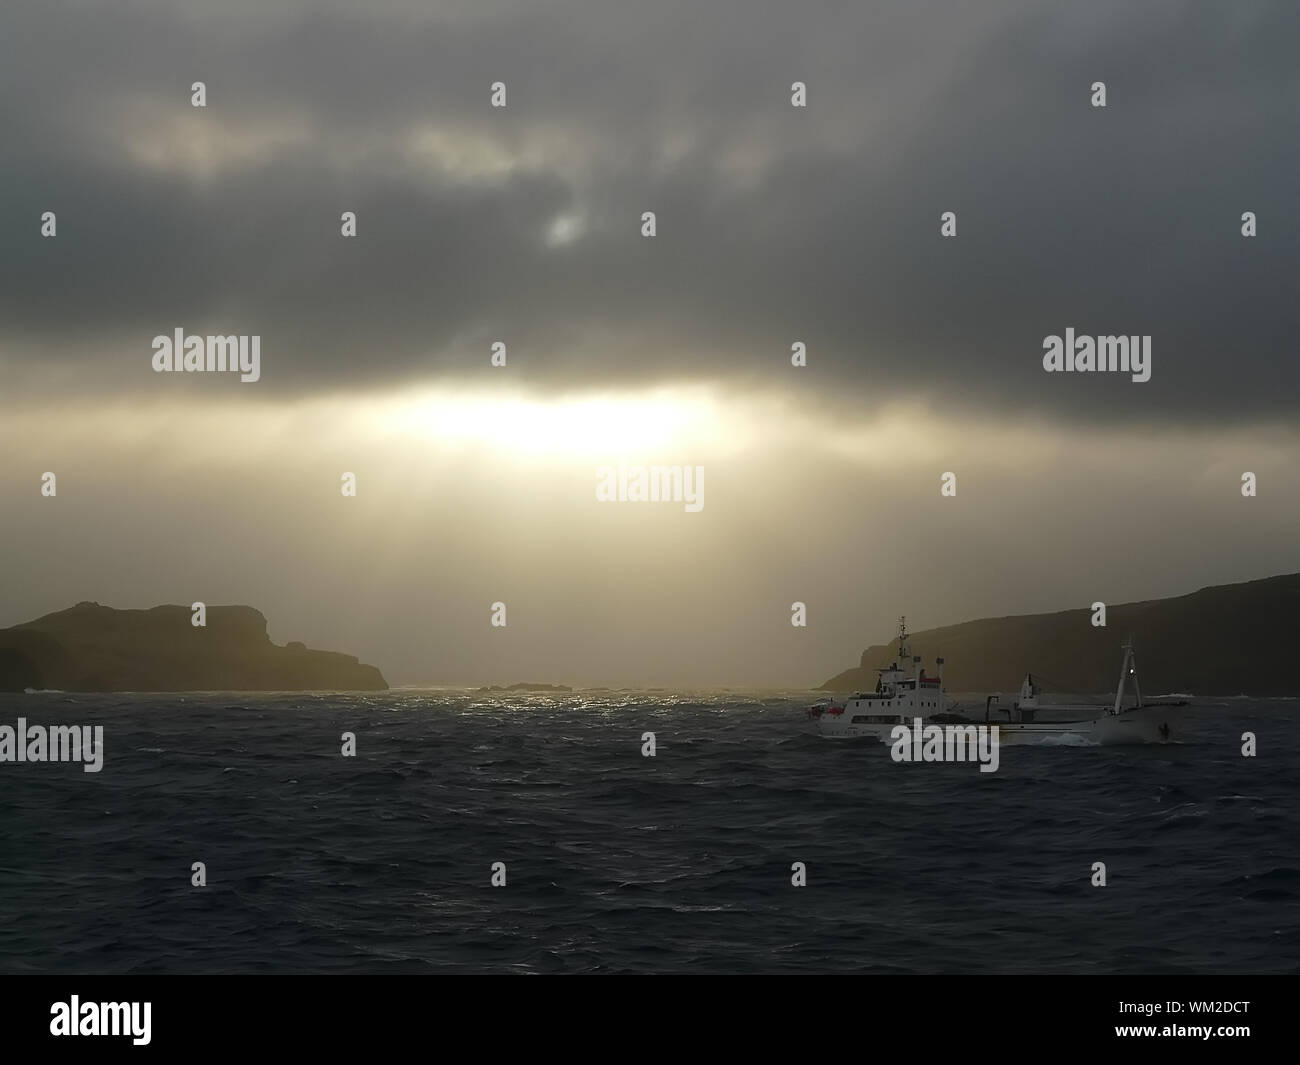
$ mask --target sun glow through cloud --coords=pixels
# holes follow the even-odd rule
[[[643,394],[574,396],[543,400],[518,394],[502,397],[487,393],[474,394],[435,392],[385,403],[373,413],[377,423],[388,430],[423,437],[437,444],[471,446],[522,456],[559,456],[596,458],[626,453],[645,453],[711,445],[727,438],[720,412],[711,397],[701,390],[679,390]]]

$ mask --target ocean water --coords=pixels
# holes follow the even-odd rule
[[[820,739],[802,711],[815,696],[611,692],[516,695],[401,691],[352,695],[0,695],[0,724],[104,724],[104,769],[95,775],[74,764],[0,763],[0,970],[7,972],[934,972],[1300,972],[1300,702],[1242,700],[1199,702],[1181,712],[1181,742],[1149,747],[1004,747],[998,772],[982,775],[973,764],[894,764],[884,744]],[[1241,733],[1257,733],[1259,756],[1241,757]],[[340,757],[342,732],[356,733],[357,757]],[[1090,886],[1092,863],[1106,862],[1107,886]],[[806,863],[807,887],[791,886],[792,862]],[[191,887],[193,862],[206,863],[207,887]],[[492,863],[506,863],[506,887],[490,886]],[[655,732],[657,756],[641,755],[645,731]]]

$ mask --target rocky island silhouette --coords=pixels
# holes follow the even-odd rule
[[[51,689],[76,692],[307,691],[382,691],[389,687],[378,669],[344,653],[309,649],[297,641],[280,647],[269,639],[266,617],[252,606],[207,606],[204,627],[194,626],[190,607],[169,604],[149,609],[120,610],[88,602],[0,631],[0,692]]]

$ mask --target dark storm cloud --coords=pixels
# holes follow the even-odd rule
[[[896,4],[239,4],[204,13],[204,5],[6,3],[1,19],[0,369],[11,392],[56,371],[89,387],[148,392],[190,385],[148,372],[149,338],[177,327],[263,335],[263,395],[394,386],[409,380],[483,375],[490,340],[507,341],[514,380],[559,388],[700,378],[744,388],[800,386],[860,406],[917,394],[941,403],[1077,417],[1287,419],[1297,410],[1297,212],[1300,8],[1278,4]],[[1083,334],[1152,334],[1153,380],[1043,373],[1041,338],[1071,326]],[[787,355],[795,338],[809,344],[811,367],[793,378]],[[573,241],[552,247],[545,235],[564,217],[577,227]],[[338,237],[340,211],[358,212],[360,237]],[[809,83],[808,110],[789,107],[791,81]],[[509,108],[488,108],[488,85],[507,82]],[[40,239],[38,217],[56,210],[59,238]],[[940,239],[939,214],[957,212],[959,237]],[[189,84],[207,82],[209,108],[190,108]],[[657,211],[659,237],[638,234],[641,211]],[[1260,237],[1240,237],[1242,211],[1258,213]],[[1089,107],[1089,85],[1106,81],[1109,107]]]

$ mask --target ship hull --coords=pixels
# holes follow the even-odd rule
[[[999,744],[1028,745],[1076,744],[1121,745],[1174,742],[1183,731],[1177,719],[1177,706],[1157,705],[1129,709],[1117,714],[1104,713],[1099,717],[1076,721],[1011,723],[991,721],[986,724],[997,725]],[[893,743],[892,731],[900,725],[913,725],[913,718],[892,722],[870,722],[854,723],[847,714],[837,718],[822,717],[817,722],[821,735],[827,738],[871,738],[884,743]],[[986,723],[971,719],[967,724],[978,725]],[[923,717],[922,725],[937,723]]]

